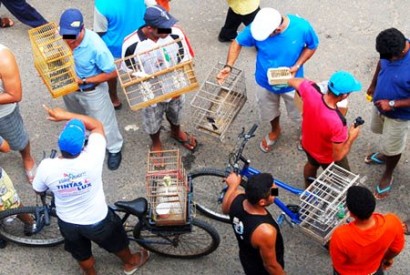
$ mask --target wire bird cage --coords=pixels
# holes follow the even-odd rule
[[[270,68],[267,73],[268,79],[269,84],[273,86],[288,86],[287,82],[292,76],[288,67],[280,67],[276,68]]]
[[[148,154],[148,168],[146,176],[146,188],[147,196],[150,206],[150,222],[159,226],[176,225],[182,225],[187,223],[188,193],[187,176],[183,166],[179,150],[168,150],[166,151],[150,151]]]
[[[122,88],[129,104],[130,108],[135,111],[172,98],[194,90],[199,87],[194,70],[193,61],[184,46],[182,39],[178,39],[172,42],[120,59],[116,61],[118,77]]]
[[[34,62],[35,67],[43,81],[53,98],[65,95],[78,90],[78,85],[75,80],[76,78],[76,74],[74,68],[74,62],[71,49],[69,47],[58,33],[57,27],[55,23],[48,23],[46,24],[32,29],[28,31],[32,47]]]
[[[191,102],[191,106],[194,108],[194,112],[192,116],[195,128],[218,138],[222,141],[224,139],[226,132],[244,105],[247,99],[244,71],[234,68],[233,67],[229,75],[222,85],[217,82],[216,77],[217,75],[224,66],[224,64],[219,62],[211,71],[206,80],[194,97]]]
[[[335,228],[346,221],[349,217],[345,201],[348,188],[354,185],[358,185],[359,176],[352,173],[333,163],[320,174],[320,175],[300,196],[300,220],[301,218],[300,228],[306,233],[319,241],[324,245],[328,242]]]

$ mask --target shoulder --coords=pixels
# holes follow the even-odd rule
[[[258,226],[255,229],[252,234],[251,240],[253,245],[257,246],[264,245],[273,245],[276,241],[276,237],[277,239],[278,232],[274,226],[270,224],[266,223],[263,223]]]

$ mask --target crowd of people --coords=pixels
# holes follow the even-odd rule
[[[49,189],[55,194],[59,226],[65,241],[65,248],[79,264],[85,274],[96,274],[91,246],[92,241],[122,259],[124,274],[132,274],[148,261],[149,253],[144,248],[132,255],[128,247],[128,240],[117,215],[108,209],[103,189],[102,173],[106,151],[108,153],[107,166],[110,170],[117,170],[121,164],[123,140],[116,117],[116,111],[122,107],[117,91],[116,59],[125,58],[179,39],[183,41],[178,60],[192,59],[194,54],[189,41],[174,17],[169,12],[169,1],[126,0],[116,4],[112,1],[95,0],[93,31],[86,28],[81,10],[69,8],[62,12],[59,22],[59,32],[73,52],[79,90],[62,97],[67,110],[45,107],[50,121],[68,121],[58,138],[58,143],[61,155],[55,159],[45,159],[37,166],[30,152],[30,141],[19,110],[19,103],[22,97],[22,86],[15,56],[9,48],[0,44],[0,151],[7,152],[11,150],[20,152],[27,179],[38,194]],[[255,90],[260,120],[270,124],[270,130],[259,143],[259,149],[266,154],[274,150],[282,130],[280,122],[280,100],[284,101],[289,118],[299,127],[300,150],[306,154],[303,176],[306,188],[321,166],[323,170],[333,162],[350,171],[347,155],[360,133],[360,126],[348,124],[338,105],[352,93],[361,91],[364,87],[350,71],[338,70],[330,76],[324,88],[314,81],[304,78],[304,66],[319,48],[319,37],[309,21],[296,15],[285,15],[273,8],[261,8],[258,0],[239,1],[228,0],[229,7],[225,22],[217,38],[221,43],[230,42],[225,65],[216,77],[220,85],[226,80],[240,55],[242,47],[256,47]],[[371,131],[381,135],[380,151],[364,156],[367,164],[385,165],[385,171],[373,192],[362,186],[350,187],[347,193],[346,204],[352,218],[351,222],[336,229],[330,242],[329,248],[335,274],[381,274],[393,265],[393,260],[404,248],[404,234],[409,234],[410,221],[403,222],[395,215],[374,213],[377,200],[387,198],[394,181],[394,171],[406,146],[410,122],[410,41],[397,28],[389,28],[380,32],[375,39],[376,49],[380,57],[367,93],[374,104]],[[223,212],[229,215],[239,246],[239,258],[246,274],[285,274],[285,248],[279,226],[266,209],[278,195],[278,189],[273,183],[272,175],[263,173],[250,178],[246,190],[237,189],[242,179],[233,173],[226,178],[228,188],[222,204]],[[152,140],[151,151],[161,151],[164,147],[160,139],[161,126],[165,116],[171,126],[171,137],[193,152],[198,144],[196,137],[180,128],[185,97],[181,95],[142,109],[144,130]],[[38,12],[24,1],[0,1],[23,23],[35,27],[47,22]],[[6,173],[0,169],[0,210],[23,206]],[[278,86],[269,84],[268,69],[287,66],[292,76],[286,85]],[[65,190],[59,184],[68,180],[68,174],[85,187],[77,190]],[[3,16],[0,28],[11,27],[15,22]],[[296,94],[304,101],[301,111],[293,103]],[[24,229],[30,231],[31,219],[19,216],[29,226]],[[237,34],[241,22],[246,26]],[[126,71],[129,65],[123,63],[123,67]]]

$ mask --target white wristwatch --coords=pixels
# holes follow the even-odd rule
[[[389,106],[392,108],[394,108],[395,104],[395,100],[390,100],[389,102]]]

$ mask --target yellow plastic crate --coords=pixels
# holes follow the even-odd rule
[[[135,111],[169,99],[197,89],[199,85],[195,74],[193,60],[187,60],[180,55],[182,45],[181,38],[170,43],[156,47],[152,49],[123,58],[116,61],[118,78],[124,93],[131,109]]]
[[[74,68],[74,62],[71,50],[59,34],[55,23],[49,23],[28,31],[32,48],[34,61],[34,65],[39,74],[50,93],[53,98],[56,98],[73,92],[79,89],[79,85],[75,82],[76,76]]]

